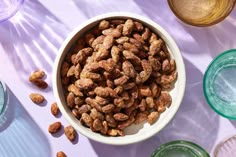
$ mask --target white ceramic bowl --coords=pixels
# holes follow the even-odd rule
[[[53,88],[54,94],[60,110],[62,114],[76,130],[80,133],[93,140],[103,143],[115,145],[124,145],[133,143],[141,141],[146,139],[156,134],[167,125],[174,116],[179,108],[182,101],[184,95],[186,79],[184,63],[180,52],[176,44],[170,35],[160,26],[151,20],[141,16],[129,13],[110,13],[108,14],[101,15],[90,19],[76,28],[66,39],[62,45],[57,55],[54,66],[53,81]],[[170,107],[165,112],[161,114],[159,120],[152,125],[146,123],[138,125],[133,125],[129,127],[125,130],[126,135],[122,137],[107,137],[91,131],[90,129],[85,127],[80,124],[79,120],[75,118],[72,114],[70,110],[66,105],[65,99],[62,88],[61,81],[60,73],[61,65],[63,61],[66,54],[78,38],[82,34],[96,25],[103,19],[126,19],[130,18],[141,22],[150,28],[159,35],[165,42],[171,54],[172,58],[174,58],[176,62],[178,74],[178,78],[175,84],[175,87],[170,93],[172,97],[172,103]]]

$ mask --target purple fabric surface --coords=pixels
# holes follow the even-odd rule
[[[89,157],[149,157],[151,154],[159,145],[172,140],[188,140],[196,143],[200,145],[204,148],[212,155],[216,144],[227,137],[235,134],[236,128],[236,122],[221,117],[214,112],[208,105],[203,95],[202,82],[203,76],[206,69],[211,60],[219,54],[224,51],[235,48],[236,44],[235,38],[236,30],[236,10],[233,10],[231,14],[221,23],[210,27],[203,28],[199,28],[187,25],[178,20],[170,10],[166,1],[160,0],[131,0],[127,1],[123,0],[118,1],[106,0],[73,0],[69,1],[63,0],[59,2],[51,1],[26,0],[20,11],[11,19],[0,24],[0,78],[5,81],[11,91],[9,107],[10,112],[6,115],[8,120],[4,125],[0,126],[0,157],[14,157],[18,156],[23,157],[50,157],[55,156],[56,152],[62,150],[70,157],[74,157],[78,156]],[[54,136],[48,133],[47,129],[49,124],[56,121],[61,121],[64,127],[70,124],[62,116],[54,117],[50,112],[50,105],[55,101],[52,89],[52,79],[53,63],[60,45],[66,37],[76,26],[90,18],[97,15],[116,11],[122,11],[135,13],[149,18],[159,24],[166,29],[175,40],[181,51],[186,66],[187,78],[186,92],[181,107],[172,121],[159,133],[153,137],[139,143],[126,146],[112,146],[98,143],[88,139],[82,135],[73,143],[69,142],[62,131]],[[47,75],[46,80],[50,86],[47,90],[39,90],[28,82],[28,76],[34,69],[44,69]],[[33,105],[28,95],[32,92],[41,92],[48,101],[42,106]]]

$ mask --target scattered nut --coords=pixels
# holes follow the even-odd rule
[[[51,112],[54,116],[58,115],[59,111],[59,109],[57,105],[57,103],[52,103],[51,108]]]
[[[54,122],[56,123],[51,123],[53,124],[49,125],[48,129],[49,133],[54,134],[52,133],[57,133],[61,128],[61,122]]]
[[[38,93],[31,93],[30,95],[30,99],[36,104],[40,104],[44,102],[45,99],[44,96]]]
[[[67,157],[67,156],[63,151],[59,151],[58,153],[57,151],[56,157]]]
[[[64,132],[66,136],[70,141],[74,141],[76,137],[76,133],[75,129],[71,126],[68,126],[64,128]]]

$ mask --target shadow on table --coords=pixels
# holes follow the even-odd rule
[[[163,1],[151,0],[147,1],[139,0],[134,0],[137,4],[149,18],[153,20],[165,28],[173,37],[177,43],[180,48],[182,52],[197,55],[209,54],[213,58],[220,53],[226,50],[230,49],[235,48],[236,44],[232,39],[236,33],[236,8],[232,12],[225,20],[218,24],[210,27],[196,27],[188,25],[178,19],[172,12],[168,5],[168,1]]]
[[[149,139],[139,143],[125,146],[113,146],[102,144],[92,141],[90,142],[99,157],[111,157],[109,156],[118,157],[122,156],[135,157],[141,157],[150,156],[153,151],[162,144],[174,140],[186,140],[191,141],[200,145],[204,148],[209,152],[210,152],[212,148],[217,137],[218,130],[219,124],[219,117],[208,105],[205,100],[202,89],[202,82],[203,76],[201,72],[191,63],[185,59],[186,70],[187,74],[187,83],[185,95],[181,106],[179,110],[173,119],[163,130],[153,137]]]
[[[49,142],[46,137],[38,126],[30,116],[19,101],[7,86],[9,95],[9,103],[6,108],[5,112],[0,117],[0,156],[3,157],[51,157],[51,150]]]
[[[11,60],[12,64],[20,75],[19,76],[24,79],[28,78],[28,76],[33,70],[42,68],[49,74],[52,70],[53,63],[58,49],[66,36],[69,30],[47,9],[37,0],[25,0],[25,1],[18,13],[13,17],[7,21],[0,24],[0,44],[2,44],[3,48]]]

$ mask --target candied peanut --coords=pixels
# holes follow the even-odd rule
[[[108,72],[112,72],[113,71],[115,67],[115,62],[111,59],[107,59],[109,60],[103,60],[99,61],[99,63],[100,67],[104,69],[104,70]]]
[[[102,125],[102,121],[99,119],[95,119],[93,122],[92,128],[96,131],[98,131],[102,130],[103,126]]]
[[[127,42],[126,41],[123,45],[124,49],[129,51],[135,54],[136,54],[140,51],[139,50],[137,46]]]
[[[59,109],[56,102],[54,103],[52,103],[51,106],[51,112],[54,116],[58,115],[59,111]]]
[[[163,84],[170,84],[174,82],[177,78],[177,72],[175,71],[173,72],[169,75],[165,75],[165,74],[161,76],[161,80],[160,83]]]
[[[81,117],[80,116],[79,111],[78,113],[78,109],[74,108],[73,110],[72,108],[72,114],[77,118]]]
[[[76,137],[76,133],[75,129],[71,126],[68,126],[64,128],[64,132],[66,136],[70,141],[74,141]]]
[[[42,79],[45,75],[45,72],[42,70],[37,70],[35,71],[30,75],[29,80],[31,82],[38,79]]]
[[[132,98],[137,99],[138,97],[138,92],[139,94],[137,86],[133,86],[135,87],[130,90]]]
[[[148,86],[144,86],[144,85],[140,87],[139,88],[139,92],[140,96],[142,96],[145,97],[143,96],[150,97],[152,96],[152,92]]]
[[[154,97],[158,97],[161,91],[160,86],[159,88],[155,82],[152,82],[150,86],[150,88],[152,92],[152,96]]]
[[[58,153],[57,151],[56,157],[67,157],[67,156],[63,151],[59,151]]]
[[[114,84],[117,86],[120,86],[124,84],[128,81],[129,77],[125,75],[122,76],[114,80]]]
[[[148,115],[148,113],[146,112],[140,112],[139,114],[138,112],[135,118],[134,124],[138,124],[144,122],[146,119],[147,121]]]
[[[79,106],[83,104],[84,103],[84,99],[83,99],[80,97],[75,97],[74,101],[75,105],[78,105]]]
[[[102,122],[104,119],[104,115],[100,112],[95,109],[94,107],[92,110],[91,108],[90,116],[95,120],[96,119],[100,119]],[[103,111],[103,110],[102,109],[102,111]]]
[[[95,101],[96,100],[89,97],[88,96],[85,100],[85,102],[94,108],[99,111],[102,111],[102,107]]]
[[[105,37],[106,36],[103,35],[99,36],[93,40],[92,45],[93,49],[94,48],[98,45],[103,43]]]
[[[82,71],[80,75],[80,78],[83,79],[90,79],[94,81],[101,81],[102,79],[101,75],[97,73],[85,71]]]
[[[156,40],[151,43],[149,50],[149,55],[153,56],[157,54],[159,52],[160,52],[162,44],[163,44],[163,42],[160,38],[159,40]]]
[[[137,72],[135,70],[133,65],[128,61],[124,61],[122,64],[122,69],[125,75],[131,78],[137,77],[136,76]]]
[[[106,49],[108,49],[112,47],[114,40],[113,36],[108,35],[108,36],[105,37],[104,40],[103,44]]]
[[[108,130],[107,134],[111,136],[124,136],[124,132],[121,130],[115,129],[112,129]]]
[[[67,106],[72,109],[75,105],[75,95],[71,92],[69,93],[68,94],[66,98]]]
[[[148,116],[147,121],[149,124],[153,124],[155,121],[156,123],[156,121],[159,117],[159,113],[157,112],[151,112]]]
[[[140,43],[145,44],[145,42],[141,35],[137,34],[139,33],[134,33],[133,36],[134,38],[140,42]]]
[[[82,105],[78,110],[78,113],[81,114],[86,113],[91,110],[91,106],[86,104]]]
[[[171,66],[169,61],[170,60],[166,59],[162,62],[162,70],[163,72],[167,72],[170,71]]]
[[[57,133],[61,128],[61,123],[60,122],[57,122],[50,124],[48,128],[49,133],[54,134],[52,133]]]
[[[162,106],[170,107],[171,103],[172,103],[172,99],[169,93],[165,91],[162,91],[157,104],[159,107],[159,105]]]
[[[70,84],[68,87],[68,91],[74,93],[75,96],[78,96],[83,97],[83,94],[78,87],[73,84]]]
[[[75,84],[76,86],[83,90],[87,90],[93,88],[94,84],[94,82],[90,79],[83,78],[78,80],[75,82]]]
[[[103,29],[102,34],[107,35],[109,35],[115,38],[119,38],[121,35],[121,33],[118,29],[114,28],[109,28],[104,30]]]
[[[95,57],[95,61],[99,61],[105,59],[107,59],[110,53],[107,48],[103,45],[100,45],[98,51],[97,53],[96,51]]]
[[[143,47],[141,42],[133,38],[130,38],[130,43],[134,45],[135,47],[134,46],[135,50],[137,47],[138,51],[138,52],[136,52],[134,51],[132,52],[136,54],[139,53],[139,50],[143,48],[141,47]],[[131,49],[131,51],[132,51],[132,50]]]
[[[122,86],[118,86],[113,90],[117,93],[115,94],[121,94],[123,91],[123,87]]]
[[[141,30],[142,32],[144,28],[143,25],[139,22],[135,21],[134,23],[134,27],[135,31],[141,32]]]
[[[111,56],[114,62],[117,63],[119,61],[120,57],[120,51],[118,47],[116,46],[112,46],[111,51]]]
[[[107,121],[103,121],[102,124],[102,129],[99,131],[103,134],[106,135],[108,131],[108,125]]]
[[[123,43],[129,42],[129,37],[123,36],[121,37],[117,39],[116,38],[116,43],[121,44],[125,44]]]
[[[95,39],[94,35],[90,33],[89,33],[85,35],[85,39],[86,43],[90,46],[92,46],[92,44]]]
[[[155,105],[153,98],[154,97],[146,97],[146,103],[148,108],[153,108]]]
[[[118,29],[121,33],[123,30],[124,24],[120,24],[118,25],[117,25],[116,29]]]
[[[93,51],[92,48],[88,47],[89,48],[84,48],[79,51],[76,56],[76,63],[82,63],[86,60],[88,56],[92,54]]]
[[[44,96],[38,93],[32,93],[29,95],[31,100],[36,104],[40,104],[43,103],[45,99]]]
[[[117,107],[123,108],[125,106],[125,102],[124,102],[123,98],[115,98],[114,101],[114,103],[116,106]]]
[[[103,20],[99,23],[98,29],[103,30],[109,28],[110,25],[109,21]]]
[[[148,40],[151,35],[150,29],[146,27],[143,34],[142,33],[142,37],[145,41]]]
[[[176,70],[176,64],[174,59],[171,59],[170,62],[170,72],[172,72]]]
[[[148,58],[148,62],[149,61],[151,65],[153,70],[155,71],[159,71],[160,70],[162,66],[159,60],[158,59],[153,57],[154,56],[149,56]]]
[[[118,121],[124,121],[128,119],[129,117],[126,115],[122,113],[117,113],[113,115],[113,118]]]
[[[109,104],[102,107],[102,112],[105,113],[110,113],[114,110],[115,106],[114,104]]]
[[[94,90],[95,94],[102,97],[106,97],[110,96],[113,97],[117,97],[117,96],[116,92],[112,89],[108,87],[103,88],[105,87],[96,87]]]
[[[151,33],[151,34],[149,41],[150,45],[153,41],[158,40],[158,39],[155,33]]]
[[[126,83],[123,85],[122,86],[124,90],[129,90],[135,87],[137,85],[133,82],[129,82],[131,83]]]
[[[145,111],[146,109],[147,103],[146,105],[146,100],[144,99],[142,99],[140,104],[139,105],[140,111]]]
[[[124,25],[122,34],[125,36],[130,35],[134,28],[134,24],[133,20],[129,19],[125,21],[127,22],[124,23]]]
[[[101,105],[105,105],[109,103],[110,100],[109,99],[98,96],[96,96],[95,99],[96,102]]]
[[[80,120],[82,123],[89,127],[91,127],[93,123],[93,119],[92,118],[89,114],[85,113],[83,113]]]
[[[34,79],[36,80],[31,81],[34,85],[42,89],[46,89],[48,86],[48,85],[44,80],[38,79]]]
[[[130,51],[125,50],[122,52],[124,57],[128,60],[130,60],[134,62],[136,64],[134,65],[139,65],[141,62],[140,58],[139,58],[134,54]]]
[[[113,117],[111,114],[107,114],[106,113],[105,118],[108,124],[108,126],[115,128],[117,126],[117,122]]]
[[[131,125],[135,120],[134,116],[135,116],[136,113],[134,112],[133,111],[130,115],[129,119],[126,120],[119,123],[117,127],[117,128],[122,130],[127,127]]]

